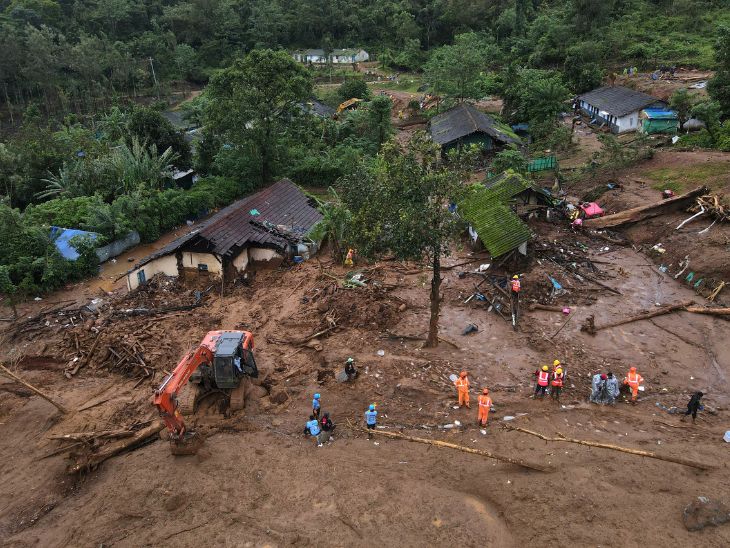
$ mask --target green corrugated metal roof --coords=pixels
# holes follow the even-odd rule
[[[492,257],[498,257],[518,247],[523,243],[529,240],[531,234],[529,229],[510,208],[505,202],[515,194],[509,194],[508,190],[511,186],[504,184],[499,184],[487,189],[481,185],[473,185],[467,198],[461,202],[459,209],[460,215],[472,225]],[[523,191],[526,187],[518,189],[516,193]],[[518,175],[515,180],[524,181]]]
[[[518,194],[530,188],[530,183],[522,176],[510,170],[489,180],[484,183],[484,188],[493,196],[501,202],[505,203]]]

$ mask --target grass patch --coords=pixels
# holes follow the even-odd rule
[[[422,79],[418,77],[406,76],[405,77],[401,76],[397,82],[391,81],[374,81],[369,83],[373,88],[380,89],[402,91],[416,93],[418,89],[422,84]]]
[[[706,162],[693,165],[689,165],[673,168],[659,168],[641,174],[655,182],[652,188],[659,190],[670,189],[676,193],[685,191],[700,185],[705,185],[711,188],[720,188],[730,182],[730,162]]]

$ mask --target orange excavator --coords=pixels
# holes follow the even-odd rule
[[[253,353],[254,343],[252,333],[245,331],[211,331],[205,337],[199,346],[187,353],[155,392],[153,401],[166,425],[172,454],[195,454],[203,441],[202,436],[186,427],[182,415],[192,415],[202,400],[214,396],[222,397],[226,414],[243,409],[245,386],[242,381],[246,377],[258,377],[258,372]]]

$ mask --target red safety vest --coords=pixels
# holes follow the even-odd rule
[[[538,385],[543,386],[548,386],[549,373],[545,371],[540,371],[539,374],[538,381]]]
[[[511,290],[514,292],[519,292],[521,288],[519,280],[511,280]]]
[[[562,387],[563,385],[563,374],[557,375],[558,374],[554,375],[551,384],[556,387]]]

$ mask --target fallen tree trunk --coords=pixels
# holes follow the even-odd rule
[[[652,311],[646,311],[634,316],[602,325],[588,325],[588,323],[584,323],[580,330],[593,334],[598,331],[605,329],[622,325],[645,319],[649,319],[658,316],[663,315],[684,309],[692,304],[693,304],[692,300],[687,302],[662,307]]]
[[[715,468],[714,466],[697,462],[679,457],[674,457],[657,454],[653,452],[622,447],[610,444],[582,440],[564,437],[561,433],[558,437],[549,437],[537,432],[514,426],[503,424],[502,426],[507,429],[517,431],[535,436],[546,441],[557,442],[565,442],[578,444],[587,446],[613,450],[625,453],[674,463],[702,470],[709,470]]]
[[[552,472],[551,468],[536,464],[529,463],[520,459],[516,459],[492,453],[486,450],[475,449],[447,442],[409,436],[398,432],[389,432],[378,430],[369,430],[354,425],[348,421],[348,425],[351,429],[367,433],[371,433],[388,437],[440,447],[458,450],[464,452],[478,455],[526,468],[543,472]]]
[[[722,316],[730,316],[730,308],[708,308],[696,306],[687,306],[686,310],[693,313],[705,314],[709,315]]]
[[[698,306],[693,306],[692,300],[685,303],[670,305],[650,311],[646,311],[634,316],[603,325],[595,326],[592,321],[586,320],[580,330],[593,334],[601,330],[626,324],[641,320],[648,319],[682,310],[694,313],[723,317],[730,316],[730,308],[709,308]]]
[[[626,210],[612,215],[608,215],[604,217],[588,219],[583,222],[583,226],[589,229],[598,229],[618,227],[627,224],[634,223],[660,215],[665,211],[674,207],[678,207],[686,202],[695,198],[701,195],[708,190],[704,187],[700,187],[682,195],[650,204]]]
[[[112,457],[131,449],[155,435],[164,428],[164,424],[160,421],[155,421],[150,425],[138,431],[132,436],[103,446],[98,452],[89,454],[83,453],[75,458],[73,463],[68,468],[68,473],[73,474],[94,468],[106,460]]]
[[[53,405],[63,414],[67,414],[68,412],[64,406],[57,402],[40,390],[23,380],[8,369],[4,365],[0,364],[0,371],[7,376],[30,390]]]

